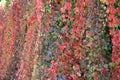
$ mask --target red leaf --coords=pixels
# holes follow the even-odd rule
[[[107,0],[109,4],[114,4],[116,1],[117,0]]]
[[[65,28],[64,29],[67,31],[69,29],[67,25],[63,27]]]
[[[108,9],[111,14],[114,14],[118,11],[116,9],[111,6],[108,8]]]
[[[67,47],[65,45],[61,45],[59,46],[60,50],[63,50]]]

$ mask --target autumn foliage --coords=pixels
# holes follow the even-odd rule
[[[0,80],[120,80],[120,0],[6,0],[5,7],[0,6]]]

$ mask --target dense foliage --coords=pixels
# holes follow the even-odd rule
[[[120,78],[120,0],[4,0],[5,2],[4,6],[0,6],[0,80],[119,80]]]

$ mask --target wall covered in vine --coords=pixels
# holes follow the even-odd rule
[[[120,80],[120,0],[1,0],[0,5],[0,80]]]

